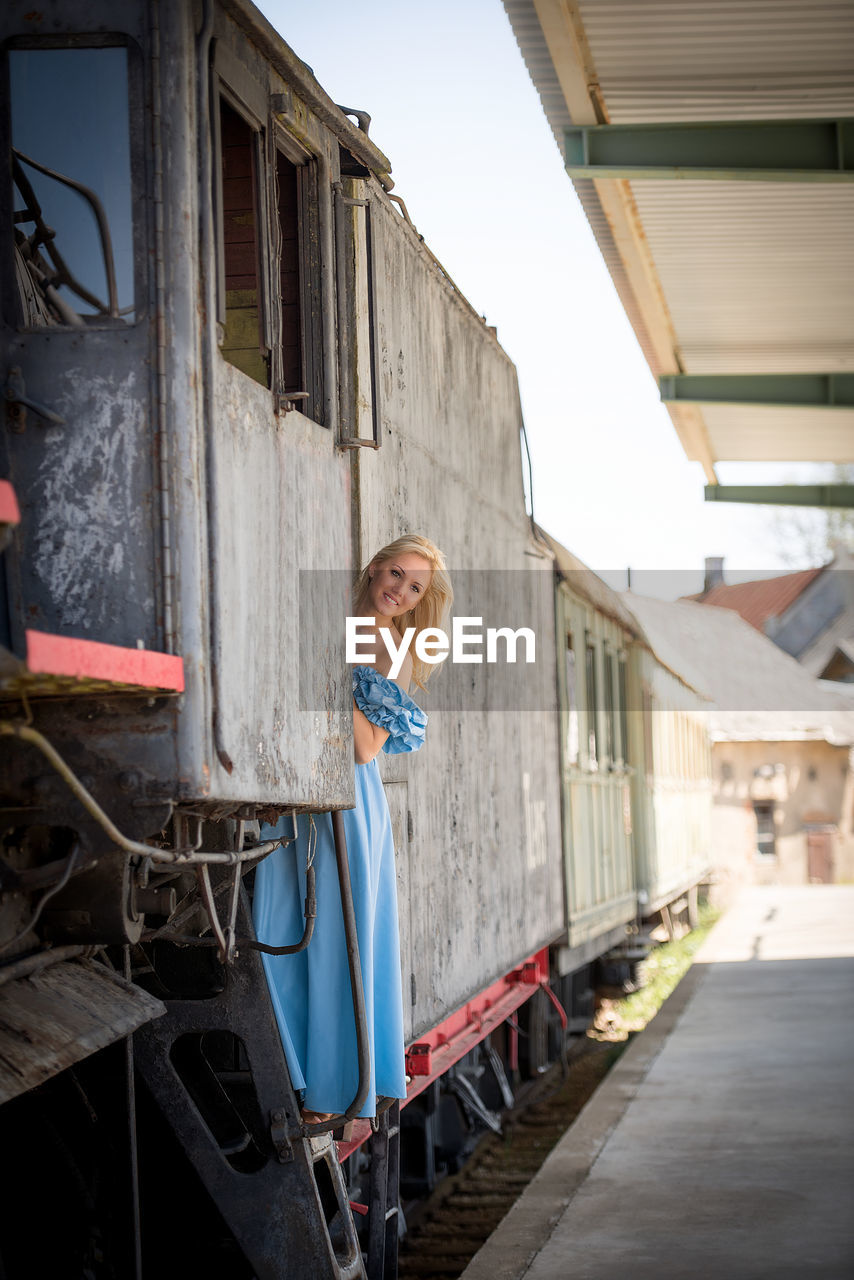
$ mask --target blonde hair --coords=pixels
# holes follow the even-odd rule
[[[444,557],[438,547],[427,538],[417,534],[404,534],[377,552],[361,572],[354,585],[354,599],[357,604],[367,596],[371,568],[412,552],[427,560],[431,568],[430,584],[414,608],[400,615],[392,621],[401,634],[409,627],[414,627],[417,634],[427,628],[442,628],[453,602],[453,592]],[[413,680],[418,688],[424,689],[430,676],[438,664],[425,663],[415,654],[414,646],[410,649],[413,665]]]

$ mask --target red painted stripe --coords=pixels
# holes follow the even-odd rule
[[[102,681],[118,684],[176,692],[184,691],[183,661],[180,656],[145,650],[125,648],[108,644],[27,630],[27,668],[33,673]]]
[[[20,512],[15,492],[11,482],[4,480],[0,480],[0,524],[16,525],[20,523]]]
[[[469,1052],[518,1009],[548,977],[548,948],[530,957],[519,966],[482,991],[430,1031],[420,1037],[416,1045],[429,1051],[429,1071],[422,1075],[413,1075],[407,1088],[407,1098],[400,1103],[405,1106]],[[357,1119],[353,1123],[352,1137],[336,1144],[339,1160],[344,1160],[372,1135],[370,1120]]]

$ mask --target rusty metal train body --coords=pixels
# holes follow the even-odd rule
[[[543,1065],[549,990],[571,1005],[587,966],[623,939],[643,900],[662,907],[703,879],[708,867],[703,743],[691,729],[695,774],[678,801],[696,810],[689,841],[673,825],[665,842],[656,779],[656,663],[637,624],[604,585],[531,524],[523,495],[518,388],[513,364],[412,227],[360,113],[338,107],[248,0],[9,3],[0,17],[4,75],[2,319],[6,412],[0,468],[0,520],[7,539],[0,593],[3,848],[0,875],[0,1130],[18,1176],[0,1249],[4,1273],[110,1277],[200,1270],[231,1277],[377,1276],[393,1250],[384,1203],[402,1127],[410,1184],[431,1185],[449,1106],[459,1130],[492,1113],[476,1083],[486,1073],[505,1102],[518,1041],[502,1020],[524,1004],[529,1071]],[[352,574],[372,551],[406,529],[426,531],[444,550],[457,582],[457,614],[536,633],[536,663],[448,664],[428,694],[429,744],[416,760],[383,759],[397,852],[411,1104],[371,1140],[388,1157],[366,1175],[363,1147],[305,1135],[285,1064],[249,919],[252,867],[265,853],[259,823],[278,814],[347,808],[353,801],[351,705],[343,626]],[[348,1207],[367,1176],[371,1189],[367,1246]],[[659,711],[691,720],[700,697],[670,672],[680,696]],[[58,1228],[38,1233],[45,1204]],[[667,843],[666,877],[655,859]]]

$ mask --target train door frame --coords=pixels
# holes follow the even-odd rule
[[[121,498],[129,482],[158,496],[163,491],[163,459],[158,452],[159,431],[151,429],[150,417],[156,412],[156,342],[152,263],[160,251],[159,236],[147,194],[152,151],[159,145],[156,116],[142,111],[152,92],[150,71],[151,39],[144,3],[122,13],[121,30],[116,30],[114,7],[101,1],[48,35],[21,34],[15,5],[5,17],[4,76],[9,77],[9,52],[126,49],[129,213],[133,316],[88,320],[82,328],[71,323],[29,324],[10,310],[17,294],[12,253],[3,252],[0,272],[4,300],[2,334],[3,372],[18,371],[22,394],[59,415],[54,423],[18,404],[15,418],[7,410],[6,443],[11,480],[25,503],[24,518],[8,551],[11,645],[21,655],[25,650],[24,627],[65,635],[89,631],[96,639],[133,648],[173,651],[167,583],[157,567],[165,536],[163,503],[156,500],[120,524]],[[82,333],[89,353],[111,372],[109,382],[75,377]],[[10,155],[12,119],[5,111],[0,122],[0,142]],[[11,174],[4,178],[1,205],[14,204]],[[113,523],[88,517],[97,502],[99,512],[114,510]],[[119,564],[123,575],[132,572],[137,587],[129,598],[126,575],[119,584]],[[68,507],[77,509],[74,520],[61,519]],[[104,535],[93,543],[91,534],[100,527]]]

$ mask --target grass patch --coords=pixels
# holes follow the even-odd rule
[[[635,991],[620,998],[603,999],[597,1012],[593,1029],[589,1034],[598,1039],[624,1040],[632,1033],[642,1030],[655,1015],[692,964],[694,956],[720,915],[718,910],[706,905],[700,908],[698,927],[680,938],[657,946],[639,966],[640,987]]]

